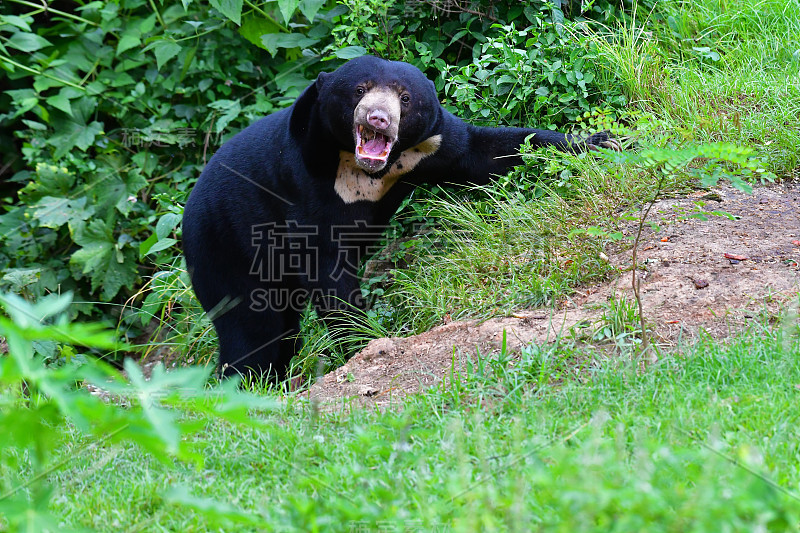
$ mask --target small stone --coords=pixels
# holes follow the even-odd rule
[[[364,386],[366,387],[362,387],[359,391],[359,395],[367,397],[371,397],[377,395],[379,392],[379,390],[374,388],[375,387],[368,386]]]

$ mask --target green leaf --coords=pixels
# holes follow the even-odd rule
[[[736,216],[733,215],[725,211],[718,210],[717,210],[710,211],[710,214],[716,216],[728,218],[728,219],[733,221],[736,220]]]
[[[178,214],[174,213],[167,213],[161,216],[161,217],[156,225],[156,234],[159,241],[167,237],[180,222],[182,217]]]
[[[306,36],[300,33],[293,33],[289,34],[281,33],[262,35],[262,42],[267,50],[275,57],[278,48],[303,48],[311,46],[319,42],[319,39],[314,39]]]
[[[169,248],[174,245],[178,242],[175,238],[165,238],[158,241],[149,248],[145,253],[145,255],[149,254],[153,254]]]
[[[169,384],[169,380],[163,379],[163,373],[156,374],[155,372],[150,380],[146,380],[139,367],[130,358],[126,358],[123,364],[125,370],[135,391],[144,414],[152,429],[166,447],[166,451],[171,455],[178,453],[180,442],[180,430],[176,423],[178,413],[157,407],[160,394]]]
[[[274,22],[260,17],[248,17],[239,29],[239,33],[249,41],[262,49],[267,49],[261,39],[263,35],[280,32],[280,26]]]
[[[147,185],[147,181],[137,169],[127,170],[114,166],[115,161],[110,161],[111,157],[97,160],[106,164],[101,167],[102,173],[94,177],[88,185],[96,196],[93,202],[102,212],[113,207],[123,215],[128,214],[137,201],[137,193]]]
[[[296,10],[299,4],[299,0],[278,0],[279,9],[283,17],[285,24],[288,25],[290,21],[292,16]]]
[[[54,156],[57,160],[70,152],[76,146],[83,151],[93,144],[95,137],[103,133],[103,127],[102,123],[95,121],[89,124],[68,120],[54,121],[53,124],[57,132],[47,140],[47,143],[55,147],[56,149]]]
[[[40,280],[43,270],[42,268],[9,268],[11,269],[6,269],[5,274],[2,278],[5,286],[13,292],[18,293],[22,292],[25,287],[36,283]]]
[[[87,198],[83,197],[73,200],[46,196],[33,206],[33,215],[39,222],[40,226],[56,229],[65,224],[70,223],[74,224],[79,221],[86,220],[94,214],[94,210],[93,206],[86,207]]]
[[[71,208],[69,200],[65,198],[58,198],[47,196],[39,201],[34,207],[34,216],[38,219],[41,226],[55,229],[69,222]],[[85,204],[85,197],[83,199]]]
[[[67,194],[76,180],[76,176],[65,168],[47,163],[42,162],[36,164],[36,191],[54,196]]]
[[[96,121],[87,124],[88,120],[92,115],[97,104],[95,100],[89,97],[82,97],[71,102],[72,110],[72,116],[67,115],[59,116],[54,115],[52,122],[55,132],[46,142],[56,148],[55,158],[59,159],[76,147],[83,151],[93,144],[95,137],[103,132],[103,124]]]
[[[182,83],[188,71],[191,66],[197,51],[197,46],[192,46],[188,51],[184,58],[183,65],[180,76],[180,80]]]
[[[34,130],[42,131],[43,132],[47,131],[47,127],[46,125],[36,121],[26,119],[22,119],[22,122],[30,128]]]
[[[157,61],[157,69],[160,71],[163,65],[164,65],[171,59],[177,55],[181,51],[181,46],[174,42],[166,39],[162,39],[154,43],[152,47]]]
[[[221,113],[214,126],[215,133],[219,133],[223,131],[231,121],[235,119],[241,112],[241,103],[237,100],[220,100],[208,105],[212,108],[222,112]]]
[[[13,118],[23,114],[32,109],[38,104],[39,100],[34,89],[20,89],[16,90],[9,90],[4,93],[11,97],[14,104],[17,108]]]
[[[0,303],[7,313],[10,318],[17,324],[23,327],[34,327],[38,326],[46,319],[62,312],[72,303],[72,296],[70,292],[62,295],[53,294],[43,298],[37,303],[29,303],[21,297],[14,294],[0,294]]]
[[[553,7],[551,14],[552,16],[552,20],[558,34],[561,35],[563,32],[564,19],[565,19],[563,11],[558,7]]]
[[[131,157],[132,160],[146,176],[151,176],[153,172],[158,166],[158,156],[151,152],[140,152]]]
[[[156,18],[157,18],[155,12],[149,16],[141,20],[138,27],[138,32],[141,34],[146,34],[153,30],[154,26],[155,28]]]
[[[82,231],[79,231],[73,240],[82,247],[71,255],[70,263],[80,267],[83,274],[98,270],[105,261],[106,257],[114,247],[115,241],[111,235],[111,231],[105,224],[105,222],[99,219],[93,219]]]
[[[118,55],[123,52],[140,45],[141,41],[139,35],[135,34],[124,34],[120,39],[117,46],[116,53]]]
[[[71,94],[75,94],[71,91],[67,91],[68,87],[64,87],[55,95],[49,97],[45,100],[48,104],[72,116],[72,110],[70,102]]]
[[[105,301],[111,300],[123,286],[131,287],[137,278],[137,272],[135,259],[129,249],[124,251],[119,249],[110,229],[105,222],[99,219],[94,219],[75,235],[74,241],[82,247],[71,255],[69,264],[78,269],[81,275],[89,274],[93,291],[102,286],[102,295]]]
[[[21,32],[17,31],[4,43],[8,46],[24,52],[33,52],[42,48],[53,45],[48,40],[36,34],[32,33]]]
[[[155,234],[151,234],[148,238],[140,243],[139,248],[139,253],[140,259],[144,258],[144,257],[158,240],[157,236]],[[149,297],[156,293],[150,293]]]
[[[0,15],[0,22],[9,24],[25,31],[31,31],[30,24],[29,26],[28,20],[33,20],[29,17],[24,18],[14,15]]]
[[[325,3],[326,0],[303,0],[299,2],[299,8],[302,13],[308,20],[308,21],[312,22],[319,10]]]
[[[349,60],[366,54],[367,52],[366,48],[359,46],[346,46],[348,47],[341,48],[335,51],[335,54],[337,58]]]
[[[241,25],[241,15],[243,3],[243,0],[210,0],[211,5],[221,13],[222,15],[231,20],[237,25]]]

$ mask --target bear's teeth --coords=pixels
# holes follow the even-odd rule
[[[376,133],[373,138],[364,143],[363,148],[364,152],[369,155],[382,157],[386,153],[387,143],[387,138],[381,134]]]
[[[368,127],[359,124],[357,128],[358,140],[356,153],[360,157],[364,157],[372,159],[387,159],[391,142],[387,136]]]

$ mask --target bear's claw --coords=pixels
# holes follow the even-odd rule
[[[584,142],[588,150],[593,151],[598,151],[601,147],[615,151],[622,151],[622,146],[620,141],[611,137],[610,132],[599,132],[588,137]]]

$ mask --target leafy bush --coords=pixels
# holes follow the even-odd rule
[[[226,17],[239,17],[215,2],[220,9],[172,2],[155,11],[153,4],[133,0],[116,3],[93,2],[81,8],[78,16],[53,10],[49,21],[36,12],[2,15],[0,31],[5,43],[0,62],[19,88],[6,92],[8,112],[0,117],[6,124],[14,124],[26,167],[11,178],[19,186],[16,201],[7,202],[2,220],[4,285],[30,297],[71,289],[85,300],[118,301],[129,294],[156,265],[175,257],[181,206],[204,162],[231,131],[236,131],[258,117],[288,104],[316,71],[300,71],[318,60],[318,56],[296,60],[297,47],[268,60],[263,49],[244,45],[258,19],[251,15],[238,30]],[[284,24],[293,16],[309,23],[318,15],[306,3],[284,14]],[[286,27],[277,23],[260,29],[268,38]],[[286,45],[284,37],[272,43],[278,47]],[[94,311],[87,303],[76,310]]]
[[[606,93],[594,83],[596,73],[594,63],[595,55],[590,48],[576,45],[577,34],[571,37],[563,28],[563,24],[547,20],[542,13],[536,12],[531,15],[533,25],[519,31],[512,25],[492,25],[499,33],[473,49],[475,56],[470,64],[462,67],[448,67],[443,75],[448,79],[444,86],[446,94],[452,99],[454,109],[461,116],[474,122],[495,125],[527,126],[531,124],[546,128],[553,128],[573,121],[583,113],[592,111],[594,107],[613,105],[621,107],[626,101],[614,88]]]

